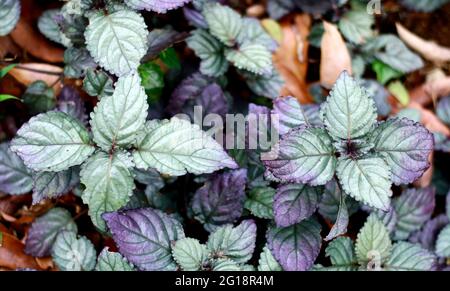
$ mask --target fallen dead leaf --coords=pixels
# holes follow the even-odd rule
[[[435,99],[446,96],[450,94],[450,77],[446,77],[427,82],[424,86],[424,90],[428,95],[434,99]]]
[[[330,89],[336,81],[341,72],[345,70],[352,74],[352,64],[350,54],[344,40],[343,39],[336,26],[325,21],[323,23],[325,32],[324,33],[321,44],[321,53],[320,76],[320,81],[323,87]]]
[[[408,106],[408,108],[414,108],[420,111],[421,113],[421,121],[420,121],[426,128],[432,132],[442,133],[443,134],[448,137],[450,137],[450,129],[430,110],[426,109],[420,104],[412,100]]]
[[[450,62],[450,48],[443,47],[437,44],[433,41],[429,41],[425,40],[408,30],[399,23],[396,23],[397,31],[401,39],[411,48],[416,51],[420,54],[426,59],[433,62],[438,63]]]
[[[273,56],[273,62],[276,68],[280,73],[285,81],[285,84],[282,90],[281,95],[285,96],[290,95],[294,96],[298,99],[300,103],[311,103],[312,99],[309,95],[306,82],[306,77],[308,66],[308,49],[309,45],[308,41],[308,37],[311,25],[311,19],[309,15],[305,14],[300,14],[286,19],[280,22],[283,36],[279,47]]]
[[[0,267],[4,267],[13,270],[21,268],[42,269],[33,257],[25,254],[24,249],[24,244],[19,241],[16,237],[12,235],[7,233],[3,233],[3,238],[2,245],[0,248]]]
[[[43,63],[28,63],[24,64],[21,64],[10,71],[9,74],[14,77],[17,81],[26,86],[38,80],[42,80],[50,86],[54,85],[53,86],[56,94],[58,94],[61,88],[61,76],[63,69],[57,66]],[[43,72],[49,72],[49,74]]]

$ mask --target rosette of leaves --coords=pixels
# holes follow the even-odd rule
[[[281,88],[282,82],[278,73],[273,67],[271,57],[271,53],[277,46],[276,42],[263,28],[257,19],[243,17],[237,12],[231,8],[220,4],[207,2],[201,6],[201,14],[199,14],[205,25],[193,31],[190,37],[186,40],[188,45],[196,54],[201,59],[200,68],[200,72],[208,76],[217,77],[224,75],[227,71],[230,63],[243,72],[244,77],[249,80],[249,87],[257,94],[263,95],[268,94],[262,90],[257,89],[265,84],[270,82],[277,88]],[[266,97],[276,97],[272,94]]]
[[[103,96],[90,116],[91,136],[82,121],[67,111],[52,111],[35,116],[19,130],[10,147],[23,161],[28,168],[34,171],[38,185],[55,185],[51,187],[64,191],[72,185],[72,170],[77,166],[81,165],[80,179],[85,188],[82,194],[83,202],[89,205],[89,213],[95,225],[105,231],[105,224],[101,217],[103,213],[120,209],[128,203],[135,187],[133,168],[145,169],[154,168],[163,173],[175,176],[183,175],[189,172],[195,174],[210,173],[225,167],[235,168],[236,164],[216,141],[209,137],[195,125],[180,119],[146,121],[148,105],[146,96],[138,73],[134,72],[119,78],[115,86],[114,93],[110,96]],[[39,188],[39,191],[47,193],[47,197],[56,195],[55,191]]]
[[[368,94],[347,72],[343,72],[337,81],[326,102],[322,105],[320,114],[324,126],[315,126],[308,122],[296,121],[290,131],[283,135],[274,149],[276,158],[263,161],[269,174],[281,182],[305,185],[311,187],[325,185],[335,177],[338,181],[343,194],[348,195],[373,208],[387,211],[390,206],[391,184],[399,185],[412,183],[422,175],[429,167],[428,158],[433,149],[434,141],[432,134],[419,124],[407,119],[389,119],[378,123],[374,100]],[[281,115],[280,121],[283,125],[284,115]]]

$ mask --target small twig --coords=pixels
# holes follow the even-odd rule
[[[37,73],[45,74],[49,75],[60,76],[63,74],[59,72],[49,71],[43,70],[30,68],[21,66],[22,65],[18,65],[14,67],[17,69],[19,69],[29,71]]]
[[[74,215],[73,220],[76,220],[88,212],[88,210],[86,209],[82,211],[75,216]]]

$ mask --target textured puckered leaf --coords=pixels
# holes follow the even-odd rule
[[[249,42],[262,45],[270,51],[274,51],[277,47],[277,43],[264,29],[260,23],[258,19],[247,17],[243,19],[243,25],[237,38],[237,41],[241,44],[246,43],[244,42]]]
[[[431,12],[437,9],[445,4],[449,2],[449,0],[401,0],[401,3],[407,7],[416,11],[427,12]]]
[[[222,257],[231,259],[235,262],[241,264],[247,262],[252,256],[255,247],[256,235],[256,225],[253,220],[243,220],[238,226],[234,227],[231,225],[224,226],[219,228],[209,236],[207,244],[208,249],[210,250],[213,257]]]
[[[339,28],[343,35],[347,39],[351,42],[356,44],[360,44],[364,43],[367,39],[371,38],[374,34],[373,30],[371,28],[374,23],[374,19],[373,15],[368,15],[366,11],[362,10],[363,11],[350,11],[343,15],[339,22]]]
[[[382,155],[392,170],[392,180],[396,185],[412,183],[424,174],[429,166],[428,157],[433,150],[434,140],[433,135],[425,128],[419,124],[407,119],[391,119],[381,123],[374,131],[370,138],[371,142],[375,145],[374,150]]]
[[[0,36],[4,36],[8,34],[13,30],[17,23],[20,17],[21,9],[20,0],[0,0]]]
[[[90,68],[94,68],[97,66],[94,60],[90,55],[88,51],[84,48],[79,48],[71,47],[65,50],[64,57],[64,61],[65,65],[64,70],[64,76],[71,78],[79,78],[85,75],[86,70]]]
[[[220,259],[215,260],[212,264],[213,271],[222,271],[220,272],[229,271],[241,271],[241,269],[238,264],[234,261],[229,259],[220,258]]]
[[[21,159],[14,153],[9,149],[9,143],[0,143],[0,191],[9,194],[23,194],[29,192],[32,188],[33,180],[32,182],[31,174],[26,167]]]
[[[409,50],[407,46],[403,42],[403,41],[396,36],[391,34],[383,34],[367,42],[364,49],[375,56],[379,60],[385,64],[388,65],[394,69],[403,73],[409,73],[421,68],[424,66],[422,59],[416,54]]]
[[[279,123],[278,130],[281,135],[286,134],[290,130],[304,124],[318,126],[322,125],[321,121],[317,119],[318,105],[301,105],[295,97],[287,96],[289,97],[280,97],[274,100],[272,114],[277,114],[279,119]]]
[[[221,42],[228,46],[233,46],[235,43],[242,26],[243,22],[241,16],[234,10],[230,7],[221,5],[218,3],[212,3],[205,5],[202,13],[209,27],[209,30],[213,36],[217,37]]]
[[[280,186],[277,188],[273,206],[275,221],[278,226],[285,227],[298,223],[310,217],[316,210],[320,201],[320,197],[323,192],[323,188],[319,187],[313,187],[302,184],[286,184]]]
[[[55,241],[59,231],[65,230],[77,232],[77,226],[73,220],[70,213],[66,210],[62,208],[53,208],[45,214],[34,221],[29,230],[25,246],[25,252],[33,256],[41,257],[50,255],[51,249]]]
[[[201,131],[198,126],[177,118],[158,122],[154,121],[146,124],[146,134],[139,139],[137,144],[137,148],[133,153],[134,160],[138,168],[146,169],[150,167],[154,168],[163,173],[178,176],[186,174],[187,172],[195,174],[210,173],[225,167],[236,168],[237,164],[231,159],[223,149],[221,145]]]
[[[172,250],[173,257],[180,267],[185,271],[198,271],[202,269],[203,264],[206,260],[208,256],[208,251],[205,245],[200,244],[198,240],[190,238],[185,238],[176,242]]]
[[[346,233],[349,222],[349,215],[347,207],[345,203],[345,194],[341,192],[340,199],[339,209],[337,215],[336,221],[335,221],[333,226],[328,234],[325,239],[327,241],[331,240],[338,236]]]
[[[313,186],[326,184],[333,177],[336,166],[336,159],[334,155],[334,150],[331,139],[324,129],[318,128],[309,128],[304,125],[291,131],[282,137],[278,144],[273,148],[278,151],[278,155],[276,159],[263,161],[268,171],[281,181],[296,183],[305,183]]]
[[[348,237],[339,237],[330,242],[325,251],[326,257],[330,258],[332,265],[332,270],[345,271],[353,271],[357,270],[357,266],[356,257],[354,251],[353,241]]]
[[[87,131],[79,121],[63,112],[50,112],[30,118],[29,122],[20,128],[15,139],[11,142],[11,150],[17,153],[23,160],[27,167],[37,171],[61,171],[67,169],[72,166],[78,165],[85,161],[93,152],[94,148],[90,143],[89,133]]]
[[[437,238],[436,245],[436,253],[439,257],[443,257],[450,258],[450,225],[448,225],[440,232]]]
[[[233,171],[215,175],[200,188],[196,192],[192,200],[192,210],[195,218],[204,224],[205,229],[211,231],[215,229],[215,227],[225,224],[232,223],[241,216],[243,210],[245,197],[245,186],[247,179],[247,170],[243,169]]]
[[[110,96],[113,94],[114,90],[113,86],[113,82],[106,73],[101,71],[97,71],[90,69],[88,69],[85,77],[83,81],[83,88],[89,96],[97,96],[101,97],[106,96]]]
[[[445,226],[449,224],[449,219],[446,215],[442,214],[430,220],[426,223],[420,231],[414,233],[410,236],[409,241],[414,243],[418,243],[425,249],[434,251],[435,247],[435,243],[439,233]]]
[[[180,7],[191,1],[192,0],[162,0],[164,1],[158,0],[125,0],[125,3],[129,6],[134,9],[141,10],[154,11],[160,13],[165,13],[169,10],[172,10]]]
[[[429,220],[434,210],[435,204],[435,189],[431,186],[426,188],[418,189],[409,189],[404,191],[400,197],[396,198],[393,202],[394,208],[397,215],[397,225],[395,231],[395,238],[398,240],[406,240],[412,232],[419,230],[425,222]]]
[[[272,254],[269,249],[267,245],[265,245],[260,255],[260,257],[258,263],[258,271],[282,271],[281,267]]]
[[[431,271],[435,268],[436,264],[436,259],[435,255],[417,245],[405,242],[399,242],[393,246],[391,255],[385,265],[385,269],[391,271]]]
[[[97,105],[92,114],[90,123],[92,127],[93,134],[93,138],[97,145],[107,151],[113,147],[121,147],[125,148],[131,145],[135,141],[138,134],[143,130],[147,115],[148,104],[147,103],[147,97],[141,84],[141,80],[138,74],[131,74],[127,76],[119,78],[113,96],[103,97]]]
[[[337,181],[333,179],[325,185],[325,190],[320,202],[318,211],[323,217],[331,222],[337,220],[339,210],[340,206],[341,195],[342,191],[341,192],[340,186]],[[359,203],[352,198],[350,196],[346,195],[345,203],[347,207],[350,216],[359,209]]]
[[[82,195],[83,202],[89,205],[89,215],[96,226],[103,230],[105,229],[105,224],[101,216],[105,212],[115,211],[126,205],[129,200],[135,186],[131,170],[133,164],[130,157],[124,153],[117,151],[113,154],[109,154],[104,152],[98,152],[87,160],[83,166],[80,174],[82,182],[86,187]]]
[[[86,237],[82,236],[78,238],[76,232],[64,230],[59,233],[52,248],[52,256],[53,260],[60,270],[65,271],[90,271],[94,269],[96,262],[96,252],[93,245]]]
[[[227,71],[229,66],[227,61],[225,58],[223,48],[224,50],[223,44],[218,41],[217,39],[212,36],[206,31],[201,29],[196,29],[192,34],[186,41],[188,45],[202,61],[200,65],[200,71],[204,74],[209,76],[216,77],[223,75]]]
[[[391,185],[391,173],[389,168],[385,161],[381,158],[368,156],[358,160],[354,160],[349,158],[340,158],[337,167],[337,175],[345,193],[369,206],[379,209],[388,210],[390,203],[390,197],[392,196]]]
[[[46,11],[39,17],[37,25],[40,32],[49,39],[55,42],[66,46],[70,45],[70,41],[63,35],[55,18],[61,13],[59,9],[51,9]]]
[[[244,70],[240,72],[244,77],[248,86],[255,94],[269,98],[273,99],[279,96],[282,88],[284,84],[284,80],[276,69],[272,69],[272,71],[270,74],[258,75],[252,73]]]
[[[95,269],[97,271],[133,271],[135,270],[133,266],[119,253],[115,252],[111,252],[107,249],[109,248],[104,248],[99,255],[97,259],[97,263]]]
[[[260,218],[273,219],[273,207],[275,191],[273,188],[267,187],[256,187],[251,190],[246,200],[244,205],[246,209],[250,210],[253,215]]]
[[[87,48],[96,61],[107,70],[116,75],[121,76],[126,74],[134,70],[139,66],[141,58],[144,56],[147,50],[147,38],[148,32],[147,27],[142,16],[134,11],[126,10],[121,10],[108,15],[104,15],[97,13],[90,18],[90,22],[85,33]]]
[[[83,101],[80,96],[76,89],[70,86],[64,86],[59,95],[57,99],[58,99],[57,107],[59,111],[61,111],[77,119],[85,124],[87,120],[86,110]]]
[[[55,198],[67,193],[76,186],[79,182],[79,167],[73,167],[64,171],[56,172],[36,172],[33,176],[34,183],[33,186],[33,204],[37,204],[44,199]]]
[[[181,224],[175,219],[160,211],[149,208],[133,210],[122,212],[107,213],[103,215],[121,254],[125,256],[128,260],[140,269],[149,271],[158,270],[176,270],[176,264],[172,258],[171,252],[173,242],[184,238],[184,233]]]
[[[29,85],[22,97],[23,101],[27,106],[30,113],[34,115],[48,111],[54,108],[56,102],[54,92],[52,88],[43,81],[39,80]]]
[[[365,265],[368,263],[373,263],[379,266],[386,261],[389,256],[391,252],[392,245],[387,228],[385,226],[381,221],[377,219],[375,215],[370,215],[364,225],[361,229],[358,235],[355,247],[357,257],[359,263]]]
[[[64,12],[64,7],[70,6],[65,4],[62,9],[62,13],[56,16],[55,20],[59,26],[60,30],[63,34],[62,39],[65,39],[66,44],[71,44],[77,47],[81,47],[85,45],[85,40],[84,33],[86,28],[88,24],[88,19],[82,15],[70,14]],[[73,4],[73,1],[70,2]]]
[[[364,136],[373,130],[377,117],[376,107],[372,98],[367,94],[366,90],[357,83],[347,72],[343,72],[336,82],[326,102],[322,108],[324,123],[330,134],[335,138],[347,140],[356,139]]]
[[[319,223],[311,219],[285,228],[278,228],[274,227],[270,229],[267,234],[267,240],[269,248],[276,259],[285,271],[302,271],[309,270],[313,265],[320,251],[322,239],[320,235],[321,227]]]
[[[378,210],[373,211],[373,212],[378,219],[383,222],[391,235],[395,229],[397,222],[398,219],[397,214],[393,206],[391,204],[388,211]]]
[[[237,49],[233,50],[227,50],[225,54],[227,60],[235,65],[237,68],[246,70],[259,75],[264,74],[270,74],[272,70],[272,56],[269,50],[265,47],[263,45],[250,42],[246,42]]]
[[[448,96],[446,97],[441,99],[438,104],[436,108],[436,113],[437,115],[444,123],[449,124],[450,124],[450,96]]]

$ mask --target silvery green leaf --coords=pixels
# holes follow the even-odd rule
[[[103,96],[110,96],[114,93],[113,83],[112,79],[105,73],[101,71],[97,71],[92,69],[88,69],[85,77],[83,81],[83,88],[88,95],[93,96],[99,96],[100,98]]]
[[[106,15],[99,13],[94,14],[89,18],[90,23],[85,32],[87,48],[96,61],[103,67],[111,73],[121,76],[137,69],[141,59],[147,51],[147,38],[148,32],[147,27],[142,16],[136,12],[129,10],[122,10]]]
[[[379,209],[372,212],[379,220],[383,222],[384,226],[385,225],[391,235],[393,233],[396,227],[398,219],[397,214],[395,209],[391,204],[388,211],[379,210]]]
[[[269,249],[267,245],[265,245],[262,252],[261,251],[260,257],[258,263],[258,271],[282,271],[282,268],[273,256]]]
[[[94,224],[103,231],[105,228],[105,223],[101,216],[103,213],[117,210],[126,205],[130,198],[135,187],[133,177],[131,171],[133,164],[128,154],[118,151],[113,154],[99,151],[91,157],[83,164],[80,175],[81,179],[81,183],[85,185],[85,189],[82,195],[83,202],[89,205],[89,214]]]
[[[431,12],[439,8],[449,2],[449,0],[401,0],[401,3],[407,7],[416,11],[427,12]]]
[[[232,225],[222,226],[209,236],[207,244],[208,249],[211,251],[211,256],[217,258],[228,258],[239,264],[246,263],[252,256],[255,247],[256,235],[256,224],[251,220],[243,220],[238,226],[234,227]]]
[[[392,196],[391,185],[391,173],[389,168],[385,161],[382,158],[374,156],[369,156],[356,160],[348,158],[339,158],[337,166],[337,175],[345,193],[357,200],[369,206],[379,209],[388,210],[390,203],[390,197]]]
[[[390,94],[386,89],[386,88],[376,81],[375,80],[371,80],[365,79],[367,80],[362,80],[361,84],[365,87],[367,91],[372,97],[374,99],[378,114],[384,116],[388,116],[392,109],[391,106],[388,101],[388,96],[389,98]]]
[[[154,169],[143,170],[139,169],[133,169],[134,179],[138,182],[145,185],[149,186],[157,191],[164,187],[165,184],[163,179],[159,173]]]
[[[237,37],[237,42],[241,44],[246,42],[250,42],[255,44],[259,44],[265,47],[272,52],[278,47],[277,43],[264,29],[260,23],[258,19],[255,18],[245,17],[242,22],[243,24],[241,29]]]
[[[70,46],[70,41],[67,41],[67,39],[63,40],[64,35],[62,33],[56,19],[60,13],[60,9],[51,9],[45,11],[39,18],[37,23],[39,31],[46,37],[52,41],[66,46]]]
[[[175,9],[180,7],[191,1],[192,0],[163,0],[165,1],[157,0],[125,0],[125,3],[129,6],[134,9],[141,10],[154,11],[158,13],[166,13],[167,11]]]
[[[279,122],[278,129],[279,133],[283,135],[287,133],[292,129],[298,127],[302,125],[315,126],[321,126],[322,123],[318,117],[318,105],[301,105],[296,98],[291,96],[281,97],[276,98],[273,102],[273,107],[272,114],[278,115]]]
[[[284,85],[284,80],[276,69],[272,69],[270,74],[259,75],[243,70],[240,72],[244,77],[249,88],[257,95],[273,99],[279,96],[283,85]]]
[[[320,202],[318,211],[324,218],[330,221],[336,221],[338,215],[340,203],[341,194],[342,192],[339,185],[337,181],[333,179],[325,185],[325,190],[323,194]],[[347,207],[350,216],[351,215],[356,212],[359,208],[359,203],[352,198],[350,196],[346,195],[345,203]]]
[[[309,270],[313,265],[320,251],[322,238],[320,237],[321,227],[319,223],[313,219],[309,219],[288,227],[283,228],[273,227],[268,230],[267,237],[267,241],[270,251],[285,271],[302,271]]]
[[[258,75],[269,74],[272,72],[272,57],[271,53],[267,48],[260,44],[249,42],[245,42],[237,49],[227,49],[225,52],[225,56],[228,61],[232,63],[239,69],[243,69]]]
[[[111,252],[105,247],[98,256],[97,261],[95,268],[96,271],[135,271],[135,269],[120,253],[116,252]]]
[[[407,189],[398,197],[393,200],[393,204],[397,217],[397,222],[394,237],[398,240],[406,240],[412,232],[419,230],[424,224],[424,223],[430,219],[435,207],[435,190],[432,186],[427,188],[415,189]]]
[[[87,18],[82,15],[78,15],[72,14],[62,13],[62,15],[57,15],[55,19],[60,29],[63,34],[62,39],[67,42],[77,47],[81,47],[85,45],[85,39],[84,34],[85,30],[89,23]]]
[[[88,52],[85,48],[79,48],[71,47],[65,50],[64,57],[64,61],[65,65],[64,70],[64,75],[69,78],[79,78],[85,75],[87,69],[96,67],[97,66],[95,62]]]
[[[220,144],[200,130],[198,126],[184,120],[176,118],[170,120],[148,122],[145,129],[145,135],[141,136],[137,143],[136,149],[133,153],[133,157],[137,167],[143,169],[154,168],[163,173],[176,176],[185,175],[187,172],[195,174],[210,173],[225,167],[236,168],[237,164],[229,157]]]
[[[175,260],[182,270],[187,271],[198,271],[202,269],[204,263],[208,257],[208,251],[205,245],[201,244],[198,240],[190,238],[185,238],[175,242],[175,244],[172,249],[172,254]]]
[[[24,194],[30,191],[32,188],[33,180],[32,182],[31,174],[24,164],[20,157],[9,149],[9,143],[0,143],[0,191],[9,194]]]
[[[250,190],[246,200],[244,206],[247,209],[255,216],[260,218],[271,219],[273,218],[273,202],[275,193],[275,189],[268,187],[257,187]]]
[[[383,263],[388,259],[391,252],[392,246],[388,231],[384,224],[379,220],[377,219],[375,215],[370,215],[364,225],[361,229],[357,237],[355,248],[357,258],[359,263],[364,266],[372,263],[379,266]]]
[[[321,109],[324,123],[330,135],[337,139],[341,139],[348,140],[360,138],[366,135],[372,131],[376,123],[377,115],[375,105],[373,100],[368,94],[364,88],[359,85],[357,81],[350,76],[345,70],[337,80],[326,102]]]
[[[330,231],[327,236],[326,235],[325,241],[329,241],[341,235],[346,233],[349,222],[349,215],[347,207],[345,203],[345,198],[346,200],[345,194],[341,192],[340,197],[340,202],[336,220]]]
[[[362,11],[349,11],[343,15],[339,22],[339,28],[345,38],[351,42],[355,44],[360,44],[365,43],[367,39],[369,39],[374,36],[374,32],[371,27],[374,25],[374,19],[373,15],[369,15],[365,10]]]
[[[96,262],[96,252],[92,243],[84,236],[78,237],[76,233],[72,231],[62,230],[57,236],[51,252],[53,260],[57,266],[62,271],[90,271],[94,269]]]
[[[304,183],[312,186],[323,185],[332,179],[336,166],[336,160],[331,138],[324,129],[307,127],[305,124],[290,131],[282,137],[280,141],[272,148],[277,158],[270,160],[268,159],[263,161],[268,171],[275,177],[285,182],[296,183]]]
[[[32,224],[25,243],[25,252],[33,256],[42,257],[50,255],[51,249],[55,241],[59,231],[65,230],[77,232],[77,226],[72,218],[71,214],[65,209],[57,207],[51,209],[42,216],[37,218]]]
[[[229,259],[223,258],[222,258],[215,260],[212,264],[212,270],[214,271],[218,271],[222,272],[227,271],[241,271],[241,269],[238,264],[234,261]]]
[[[32,196],[33,200],[33,204],[37,204],[44,199],[55,198],[67,193],[75,187],[79,182],[79,167],[72,167],[66,170],[58,172],[37,172],[33,173],[33,192]]]
[[[212,36],[206,31],[201,29],[196,29],[192,34],[186,41],[188,45],[196,54],[201,60],[200,69],[201,73],[210,76],[217,77],[223,75],[227,71],[228,67],[228,63],[223,54],[224,54],[223,49],[224,49],[223,45],[217,39]]]
[[[143,130],[147,115],[148,104],[147,97],[141,84],[141,80],[138,74],[131,74],[118,79],[115,90],[112,96],[104,96],[99,102],[91,115],[91,119],[90,123],[92,128],[93,138],[97,145],[106,151],[114,147],[128,148],[135,141],[138,134]]]
[[[38,171],[61,171],[82,163],[94,152],[94,148],[90,143],[90,139],[89,134],[82,124],[77,120],[63,112],[50,111],[32,118],[24,125],[19,130],[15,138],[11,143],[11,150],[18,154],[24,161],[25,165],[29,168]]]
[[[433,150],[434,141],[433,136],[426,128],[419,124],[407,119],[390,119],[380,123],[378,127],[373,131],[370,138],[370,142],[375,144],[374,150],[382,155],[382,156],[388,164],[392,171],[392,181],[397,185],[404,184],[408,184],[413,182],[423,175],[430,165],[428,159],[430,154]]]
[[[13,30],[17,23],[20,17],[21,9],[21,4],[20,0],[0,0],[0,36],[4,36],[8,34]]]
[[[441,119],[444,123],[449,124],[450,124],[450,96],[449,96],[442,98],[438,103],[436,109],[436,113],[440,120]]]
[[[279,186],[276,191],[273,205],[275,220],[277,226],[286,227],[300,222],[308,218],[316,211],[323,189],[322,187],[313,187],[302,184],[285,184]]]
[[[354,271],[358,269],[357,265],[356,256],[354,252],[354,248],[353,241],[348,237],[339,237],[330,242],[325,251],[325,255],[330,258],[332,265],[331,269],[342,271]]]
[[[292,10],[295,9],[295,4],[293,1],[287,0],[271,0],[273,1],[268,1],[267,5],[267,9],[270,16],[272,18],[277,20],[281,18]]]
[[[172,247],[172,242],[185,238],[182,226],[177,220],[160,211],[149,208],[140,208],[142,209],[130,210],[123,212],[113,212],[104,214],[103,217],[106,221],[113,238],[121,254],[137,267],[141,270],[153,271],[160,270],[175,270],[177,266],[171,255]]]
[[[435,269],[436,263],[436,256],[432,253],[422,248],[418,245],[405,242],[398,242],[393,246],[391,255],[385,264],[384,268],[389,271],[431,271]]]
[[[440,257],[450,258],[450,225],[447,225],[439,234],[437,238],[436,245],[436,254]]]
[[[209,3],[204,6],[202,13],[209,27],[210,33],[217,38],[224,44],[230,47],[235,45],[238,36],[243,24],[243,20],[239,14],[229,6],[224,6],[218,3]]]
[[[56,103],[55,95],[53,89],[47,85],[44,81],[39,80],[30,84],[27,88],[22,97],[23,101],[27,106],[30,113],[33,115],[51,110],[55,107]]]
[[[384,34],[372,39],[366,43],[363,50],[369,53],[374,54],[375,58],[394,69],[403,73],[409,73],[421,68],[425,65],[424,64],[421,58],[410,50],[408,48],[403,42],[403,41],[396,36],[391,34]]]

